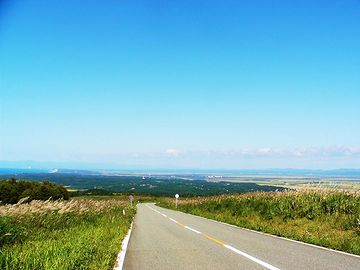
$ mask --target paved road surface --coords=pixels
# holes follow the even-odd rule
[[[339,253],[257,233],[171,210],[158,207],[153,204],[139,204],[124,264],[124,270],[163,269],[245,269],[293,269],[360,269],[360,257]]]

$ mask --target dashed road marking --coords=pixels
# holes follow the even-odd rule
[[[227,248],[232,251],[249,259],[265,267],[270,270],[279,270],[279,268],[273,266],[254,257],[233,247],[225,244],[224,247]]]
[[[226,245],[225,244],[225,243],[221,241],[206,234],[203,234],[206,238],[222,246]]]
[[[174,219],[170,218],[169,218],[170,220],[176,223],[178,222]]]
[[[184,226],[185,228],[190,230],[198,234],[201,234],[201,232],[194,229],[188,226]]]
[[[213,237],[199,231],[183,224],[172,218],[171,218],[157,210],[147,205],[146,206],[155,212],[159,213],[160,214],[165,217],[169,218],[172,222],[176,223],[181,226],[195,233],[202,235],[211,241],[220,245],[236,253],[237,254],[247,258],[248,259],[263,266],[264,267],[270,270],[280,270],[280,269],[265,262],[235,248],[229,245],[228,245],[221,241]]]

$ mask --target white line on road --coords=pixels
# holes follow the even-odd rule
[[[344,255],[351,256],[356,258],[360,258],[360,256],[358,255],[345,252],[328,248],[308,243],[303,242],[296,240],[283,237],[275,235],[271,235],[271,234],[246,228],[223,222],[208,218],[180,211],[178,212],[180,212],[186,215],[187,215],[201,219],[207,220],[212,222],[221,224],[238,229],[243,230],[262,235],[269,237],[280,239],[291,242],[316,248],[332,252],[338,253]]]
[[[180,225],[189,230],[198,234],[202,234],[203,235],[207,238],[214,242],[215,242],[228,249],[257,263],[261,265],[270,270],[280,270],[280,269],[265,262],[261,261],[261,260],[254,257],[231,246],[226,244],[221,241],[214,238],[192,228],[188,226],[182,224],[175,220],[175,219],[168,217],[171,221]],[[151,209],[154,211],[164,216],[166,216],[166,215],[155,209]]]
[[[270,270],[279,270],[279,268],[273,266],[256,258],[249,255],[248,254],[241,251],[229,245],[225,244],[224,247],[225,247],[232,251],[249,259],[261,265]]]
[[[198,234],[201,234],[201,232],[194,229],[190,227],[186,226],[184,226],[185,228],[190,230]]]
[[[122,248],[119,254],[118,255],[116,265],[114,269],[115,270],[122,270],[123,268],[125,257],[127,249],[128,244],[130,237],[132,231],[133,223],[132,223],[128,232],[124,239],[123,238],[122,244]]]
[[[161,214],[162,216],[167,217],[167,215],[162,213]]]

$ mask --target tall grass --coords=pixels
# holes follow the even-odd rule
[[[117,255],[121,247],[121,241],[125,235],[130,225],[136,209],[128,207],[128,202],[124,200],[91,200],[81,199],[69,201],[33,201],[28,204],[21,204],[0,206],[0,269],[112,269]],[[122,214],[125,209],[125,215]]]
[[[250,193],[241,195],[237,195],[206,197],[202,197],[191,199],[184,199],[179,202],[178,210],[221,221],[243,227],[290,238],[360,255],[360,194],[354,192],[311,190],[313,191],[294,191],[263,193]],[[161,200],[160,205],[165,207],[174,208],[173,199]]]

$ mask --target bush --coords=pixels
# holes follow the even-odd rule
[[[16,204],[20,199],[25,198],[29,201],[34,200],[47,200],[51,198],[55,200],[60,199],[69,200],[69,194],[67,190],[62,186],[48,182],[49,181],[42,182],[18,181],[14,178],[9,180],[0,180],[0,204]]]

